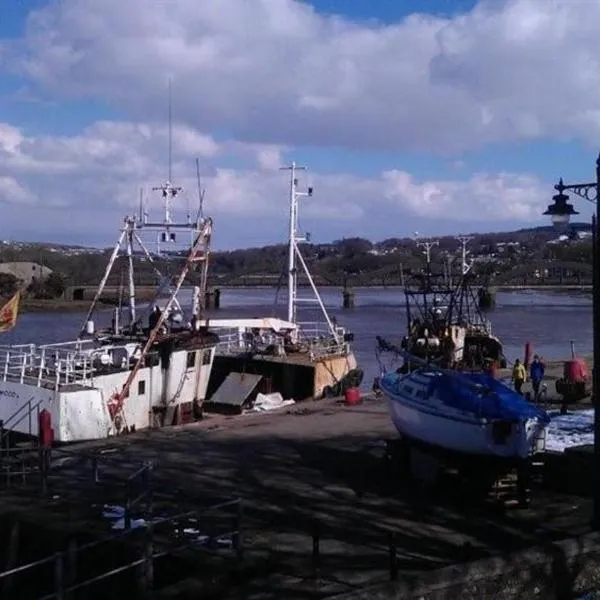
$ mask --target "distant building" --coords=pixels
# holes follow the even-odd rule
[[[0,264],[0,273],[10,274],[15,276],[19,280],[24,283],[28,283],[37,279],[43,279],[49,276],[53,272],[50,268],[31,262],[5,262]]]

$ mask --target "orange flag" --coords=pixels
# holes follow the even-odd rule
[[[20,295],[20,290],[13,295],[13,297],[0,308],[0,332],[4,332],[13,328],[16,324],[19,307]]]

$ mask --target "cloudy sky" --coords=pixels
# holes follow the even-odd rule
[[[301,225],[318,241],[356,235],[377,239],[420,232],[424,235],[511,229],[546,222],[540,214],[550,200],[557,177],[576,181],[593,179],[595,157],[600,146],[600,0],[113,0],[0,0],[0,238],[107,244],[113,241],[122,216],[135,210],[141,186],[154,207],[161,202],[149,191],[168,175],[168,81],[172,81],[173,179],[187,191],[180,200],[182,212],[196,207],[195,159],[199,158],[208,211],[215,219],[215,243],[220,249],[280,242],[286,238],[287,179],[278,168],[292,160],[310,167],[303,181],[315,187],[315,197],[302,202]],[[586,219],[591,207],[578,205]]]

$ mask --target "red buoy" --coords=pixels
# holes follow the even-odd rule
[[[563,367],[563,377],[559,379],[555,382],[555,388],[557,393],[562,396],[561,413],[565,414],[567,410],[567,404],[576,402],[583,399],[589,395],[589,376],[587,364],[583,358],[575,356],[573,351],[571,360],[565,361]]]
[[[564,370],[563,375],[565,380],[576,383],[576,382],[587,381],[588,378],[587,365],[584,359],[579,357],[576,357],[572,359],[564,362]]]
[[[345,390],[345,401],[347,405],[355,405],[359,404],[361,400],[360,391],[359,387],[350,387]]]

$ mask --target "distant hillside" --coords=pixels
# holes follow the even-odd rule
[[[379,276],[382,282],[399,282],[402,272],[423,268],[423,253],[412,238],[391,238],[376,242],[356,237],[324,243],[303,244],[303,255],[320,284],[360,283]],[[503,272],[529,261],[554,260],[591,264],[590,225],[582,223],[573,223],[567,235],[559,237],[551,226],[534,227],[515,231],[470,234],[468,247],[478,272],[487,276],[493,273]],[[28,261],[40,264],[62,275],[68,283],[95,285],[101,277],[112,250],[47,243],[21,243],[4,241],[0,243],[0,262]],[[282,244],[262,247],[215,252],[211,256],[210,273],[214,285],[241,281],[247,283],[264,279],[284,282],[288,248]],[[458,259],[459,243],[455,236],[441,236],[432,251],[433,262],[441,268],[453,258]],[[152,268],[146,261],[138,265],[138,283],[154,283]],[[118,285],[125,260],[117,269],[111,284]]]

